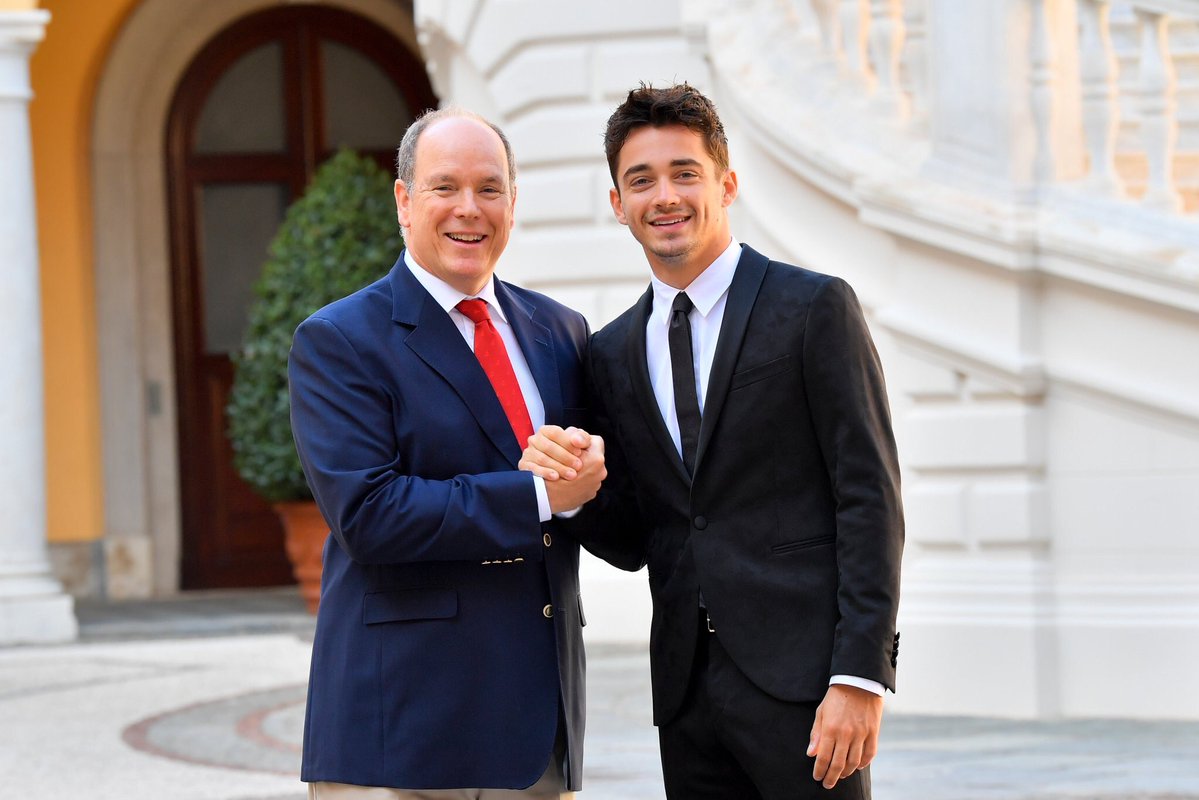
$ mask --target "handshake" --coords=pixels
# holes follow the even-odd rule
[[[530,438],[518,467],[544,478],[552,512],[557,513],[578,508],[595,497],[607,474],[604,455],[604,443],[601,436],[588,434],[585,430],[572,427],[564,429],[554,425],[544,425]]]

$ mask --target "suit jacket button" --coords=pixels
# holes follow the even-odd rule
[[[545,547],[547,548],[551,547],[552,543],[552,539],[550,533],[546,532],[543,535],[543,542]]]
[[[548,619],[553,617],[554,613],[553,605],[548,604],[543,607],[542,613],[544,617]]]
[[[708,523],[705,517],[701,515],[694,517],[693,523],[694,527],[698,530],[702,530],[706,529]]]

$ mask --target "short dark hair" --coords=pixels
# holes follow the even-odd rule
[[[608,120],[604,136],[605,151],[613,183],[618,187],[616,173],[619,154],[629,136],[636,130],[645,126],[660,127],[679,124],[700,135],[704,141],[708,153],[721,173],[728,169],[729,161],[727,140],[723,125],[711,100],[686,82],[659,89],[645,83],[630,91],[627,97]]]
[[[507,163],[509,186],[514,186],[516,178],[516,166],[511,145],[505,134],[495,123],[476,113],[458,106],[449,106],[438,109],[426,111],[415,120],[406,131],[397,152],[397,178],[410,188],[414,179],[416,150],[419,138],[426,128],[442,120],[452,118],[463,118],[475,120],[491,128],[498,136],[504,148]]]

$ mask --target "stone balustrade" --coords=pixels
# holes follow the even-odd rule
[[[1089,196],[1117,198],[1163,213],[1199,214],[1199,5],[1187,0],[1027,0],[1026,29],[1014,31],[1027,43],[1027,97],[1034,137],[1030,173],[1037,184],[1075,184]],[[929,49],[930,24],[948,36],[948,13],[941,21],[929,15],[948,8],[934,0],[753,0],[744,4],[778,20],[791,34],[792,58],[812,69],[806,75],[834,83],[836,100],[843,105],[866,99],[865,107],[880,118],[902,123],[910,133],[925,132],[930,98],[930,63],[949,69],[969,68]],[[1062,138],[1076,140],[1078,153],[1063,159],[1058,152]],[[1001,91],[989,98],[1001,103],[1008,101]]]
[[[1088,188],[1114,197],[1132,195],[1147,207],[1167,212],[1199,213],[1199,173],[1196,150],[1180,151],[1177,146],[1181,126],[1188,126],[1188,146],[1199,147],[1199,118],[1180,115],[1178,75],[1180,61],[1199,61],[1199,5],[1175,0],[1135,0],[1129,3],[1106,0],[1078,0],[1079,35],[1078,49],[1084,130],[1090,165]],[[1123,113],[1128,113],[1137,138],[1133,142],[1118,137]],[[1188,94],[1196,87],[1196,78],[1189,75]],[[1121,69],[1129,69],[1129,79],[1121,80]],[[1113,37],[1125,44],[1119,53]]]

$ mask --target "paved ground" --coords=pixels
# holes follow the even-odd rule
[[[306,796],[296,776],[312,621],[291,592],[267,592],[193,595],[177,600],[115,605],[82,604],[79,609],[83,638],[71,646],[0,648],[0,783],[7,796],[27,800],[301,800]],[[889,715],[884,726],[882,752],[874,768],[875,798],[887,800],[1199,800],[1199,723],[1144,723],[1105,721],[1026,723],[986,719]],[[662,800],[655,737],[650,723],[647,659],[641,648],[596,645],[589,648],[589,718],[584,800]]]

